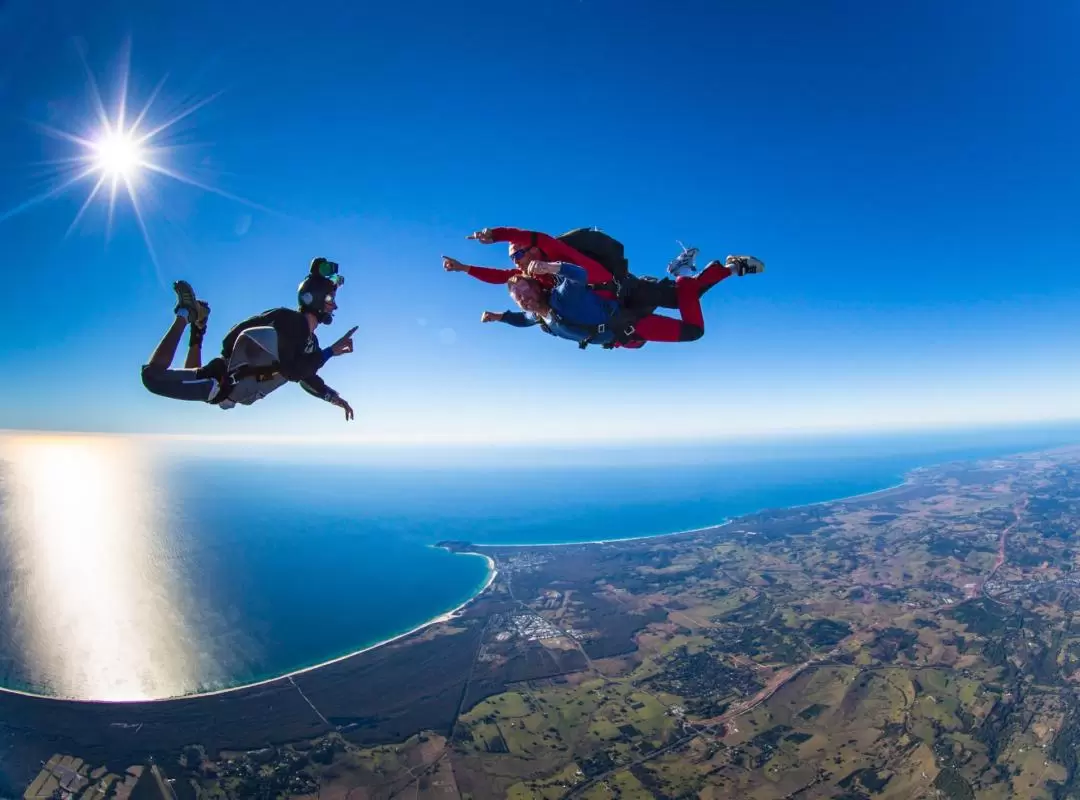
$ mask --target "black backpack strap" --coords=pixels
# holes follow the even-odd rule
[[[606,290],[612,292],[618,305],[615,311],[608,320],[593,328],[591,334],[583,341],[579,343],[579,349],[585,349],[599,335],[609,330],[615,330],[615,338],[611,344],[604,345],[605,349],[611,349],[616,341],[620,343],[630,340],[635,331],[634,322],[654,312],[655,306],[647,308],[627,305],[636,287],[642,279],[628,273],[621,279],[616,277],[605,283],[588,284],[591,290]]]
[[[229,399],[238,382],[247,378],[253,378],[260,382],[272,379],[278,372],[277,364],[258,366],[244,365],[230,373],[226,371],[226,364],[223,359],[218,358],[211,362],[206,367],[213,367],[212,376],[219,381],[221,387],[216,397],[209,403],[217,405]]]
[[[587,284],[589,289],[596,291],[609,291],[613,293],[620,304],[625,305],[630,298],[637,284],[644,280],[628,273],[621,278],[614,276],[611,280],[600,283],[593,283]]]
[[[595,291],[609,291],[617,295],[620,293],[620,286],[616,279],[602,283],[593,283],[587,284],[589,289]]]
[[[279,373],[279,368],[277,362],[272,364],[256,366],[248,365],[244,365],[233,371],[230,376],[233,380],[239,380],[247,378],[255,378],[258,382],[269,380]]]
[[[594,341],[596,337],[610,330],[614,332],[614,340],[609,344],[602,345],[606,349],[610,349],[617,343],[628,341],[636,331],[634,323],[651,312],[641,310],[629,309],[620,305],[614,313],[605,322],[593,327],[591,334],[584,340],[578,343],[579,349],[584,350]]]
[[[537,248],[541,253],[545,261],[551,261],[549,254],[542,248],[538,245],[539,239],[537,232],[530,232],[530,237],[529,244],[530,248]]]
[[[597,325],[586,325],[568,320],[560,315],[552,308],[549,311],[553,322],[564,327],[583,331],[588,334],[586,342],[590,341],[600,332],[606,329],[604,323]],[[579,348],[585,349],[586,343],[579,342]]]
[[[593,343],[596,337],[610,331],[615,331],[614,342],[624,342],[630,339],[635,332],[634,322],[651,313],[653,309],[644,309],[628,308],[620,303],[616,307],[615,311],[602,323],[595,325],[586,325],[568,320],[560,316],[554,309],[549,309],[553,320],[564,327],[573,328],[586,332],[588,336],[583,340],[578,342],[578,347],[583,350]],[[603,346],[610,349],[608,345]]]

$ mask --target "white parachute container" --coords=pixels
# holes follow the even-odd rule
[[[258,376],[248,376],[237,379],[227,399],[218,405],[225,410],[238,404],[249,405],[267,396],[288,381],[274,368],[278,363],[277,332],[272,326],[261,326],[244,330],[236,339],[227,367],[229,376],[234,376],[242,368],[266,368],[265,373]]]

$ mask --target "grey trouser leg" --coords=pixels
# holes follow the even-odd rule
[[[151,393],[165,397],[180,400],[208,402],[215,381],[205,368],[195,369],[165,369],[145,364],[142,368],[142,383]]]

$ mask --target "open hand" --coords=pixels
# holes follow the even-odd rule
[[[348,402],[338,395],[333,402],[333,404],[343,409],[345,413],[346,422],[347,421],[354,419],[354,413],[352,408]]]
[[[451,257],[443,256],[443,269],[449,272],[467,271],[469,267],[461,262]]]
[[[473,233],[467,236],[466,239],[475,240],[483,244],[492,244],[494,240],[489,229],[486,228]]]
[[[359,326],[354,326],[343,336],[330,347],[335,356],[353,352],[353,344],[352,337]]]

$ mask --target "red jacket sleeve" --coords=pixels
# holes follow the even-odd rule
[[[473,266],[467,270],[467,274],[484,282],[492,284],[506,284],[513,275],[524,275],[519,269],[502,269]],[[549,290],[555,286],[555,276],[549,275],[540,275],[533,279]]]
[[[494,284],[505,284],[514,274],[521,274],[519,270],[515,269],[500,269],[484,267],[472,266],[467,270],[467,274],[484,282]]]
[[[498,227],[489,229],[494,241],[512,243],[519,246],[526,246],[535,243],[547,256],[546,260],[568,262],[578,265],[586,271],[589,283],[605,283],[613,279],[612,274],[598,262],[588,257],[555,238],[543,233],[508,227]]]

